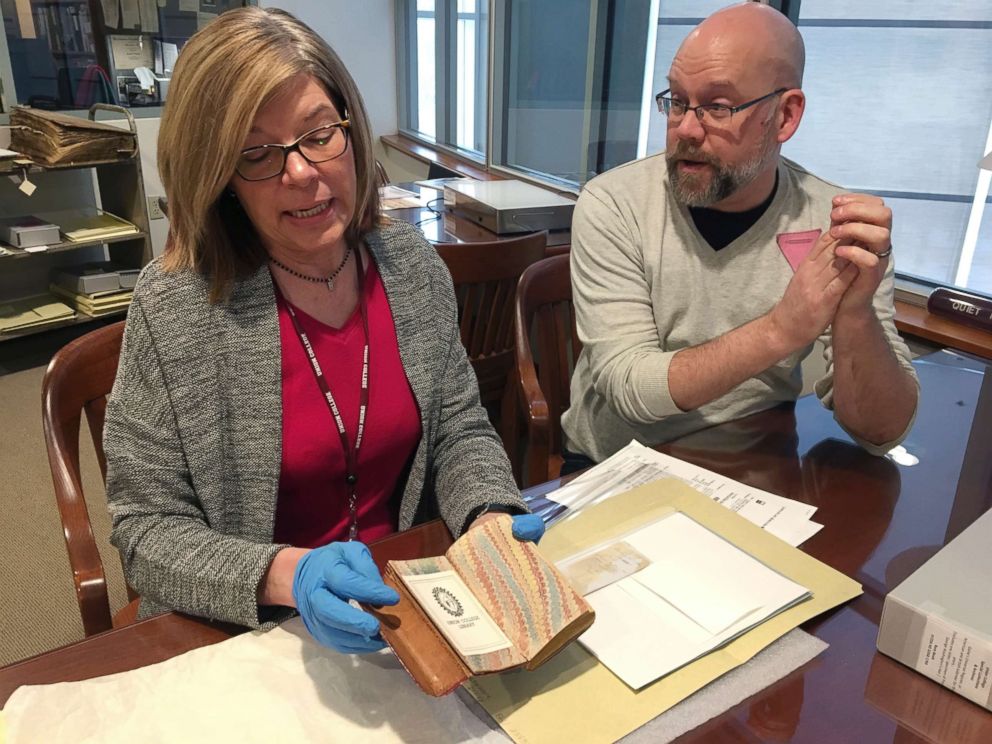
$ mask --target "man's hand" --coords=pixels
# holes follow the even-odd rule
[[[837,313],[843,315],[872,312],[872,299],[887,268],[891,244],[892,213],[881,198],[863,194],[845,194],[834,197],[829,235],[839,242],[834,253],[857,267],[858,274],[841,301]]]
[[[839,241],[829,231],[822,234],[814,247],[800,264],[781,299],[768,315],[789,353],[804,347],[815,340],[832,322],[842,299],[858,276],[859,267],[846,258],[834,253]]]

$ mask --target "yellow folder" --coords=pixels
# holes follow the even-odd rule
[[[585,509],[579,515],[550,529],[539,548],[552,563],[623,534],[678,510],[788,578],[810,589],[812,598],[774,616],[732,641],[638,691],[632,690],[577,643],[571,645],[534,672],[513,672],[472,679],[465,687],[516,742],[557,741],[612,742],[633,731],[748,659],[800,624],[860,594],[861,585],[699,493],[679,480],[658,480]],[[664,642],[664,638],[644,638],[639,642]]]

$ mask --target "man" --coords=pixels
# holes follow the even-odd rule
[[[696,27],[679,48],[669,72],[669,90],[659,95],[659,106],[668,115],[667,152],[623,165],[587,183],[575,210],[571,266],[578,331],[584,346],[571,381],[571,407],[562,417],[568,470],[604,459],[633,439],[652,445],[797,398],[802,386],[800,364],[818,337],[825,343],[827,372],[814,391],[842,425],[867,451],[881,455],[904,437],[914,418],[919,389],[906,348],[893,325],[893,273],[890,238],[891,212],[878,197],[843,192],[780,156],[780,146],[794,135],[804,112],[802,38],[787,17],[764,5],[747,3],[720,10]]]

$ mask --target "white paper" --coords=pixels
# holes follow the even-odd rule
[[[441,571],[435,573],[415,575],[402,575],[401,579],[414,596],[418,603],[459,654],[464,657],[492,652],[512,647],[512,644],[488,613],[475,598],[458,574],[453,571]]]
[[[406,197],[419,197],[419,193],[393,185],[384,185],[379,188],[379,195],[381,199],[392,199]]]
[[[134,29],[140,28],[140,16],[138,0],[121,0],[122,17],[121,18],[121,28]]]
[[[157,39],[153,41],[156,61],[155,73],[162,75],[169,76],[174,68],[178,57],[178,47],[175,43],[163,42]],[[161,67],[158,64],[160,57]]]
[[[443,191],[446,185],[456,182],[471,180],[469,177],[445,177],[443,178],[427,179],[416,181],[415,184],[422,186],[438,191]]]
[[[36,245],[23,248],[22,250],[27,253],[44,252],[50,249],[48,245]]]
[[[808,522],[816,507],[737,482],[719,474],[659,452],[635,441],[562,487],[543,496],[547,499],[567,508],[549,520],[543,513],[548,524],[572,516],[584,507],[601,501],[644,484],[666,477],[678,478],[702,493],[794,546],[799,545],[823,526]]]
[[[159,30],[159,21],[157,0],[139,0],[140,23],[142,31],[149,33],[157,33]]]
[[[982,706],[987,706],[992,696],[992,645],[985,639],[948,623],[932,615],[927,620],[916,665],[916,669],[933,680]]]
[[[335,742],[430,744],[437,742],[504,742],[506,737],[473,714],[456,695],[435,698],[422,693],[390,651],[360,656],[344,655],[321,646],[309,636],[298,617],[268,632],[252,632],[137,670],[86,681],[22,687],[11,696],[4,709],[9,744],[175,744],[179,742],[238,742],[242,744],[289,742],[300,744]]]
[[[757,624],[809,596],[808,590],[774,571],[682,513],[675,513],[621,538],[652,561],[651,566],[585,597],[596,612],[596,623],[578,639],[599,660],[633,689],[638,689],[726,643]]]
[[[140,36],[132,36],[116,35],[111,37],[111,47],[114,67],[118,70],[132,70],[138,67],[151,67],[154,63],[153,47],[150,41],[146,41]]]
[[[101,0],[104,18],[106,27],[111,28],[120,28],[119,0]]]

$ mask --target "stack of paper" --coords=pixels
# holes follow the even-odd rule
[[[49,213],[45,216],[59,226],[60,231],[68,242],[79,242],[99,240],[104,240],[114,237],[138,233],[138,228],[133,224],[114,215],[95,208],[91,207]]]
[[[75,318],[75,314],[71,308],[60,302],[55,301],[51,295],[40,295],[0,304],[0,333],[20,330],[28,328],[58,323]]]
[[[18,164],[18,160],[24,161],[24,156],[17,152],[4,148],[0,148],[0,173],[5,173],[14,169]]]
[[[133,294],[133,290],[119,290],[100,292],[89,294],[78,293],[53,283],[49,287],[50,291],[67,302],[78,311],[92,317],[99,317],[116,313],[126,309],[130,304]]]
[[[49,165],[114,160],[133,157],[137,150],[137,142],[135,133],[110,124],[100,123],[77,117],[17,105],[11,111],[10,117],[11,133],[11,148],[39,162]]]
[[[823,526],[810,520],[816,507],[745,485],[716,473],[661,453],[634,441],[626,447],[562,487],[531,501],[531,509],[542,516],[548,525],[574,515],[584,507],[596,503],[644,484],[667,477],[678,478],[702,493],[792,545],[796,547],[818,532]]]
[[[675,513],[611,542],[582,552],[557,564],[562,573],[577,585],[600,571],[589,567],[597,563],[612,574],[612,582],[585,596],[596,612],[596,623],[578,640],[631,688],[638,689],[727,643],[758,624],[811,596],[807,589],[781,575],[682,513]],[[616,569],[622,566],[637,569],[616,581]],[[656,641],[632,644],[631,639],[646,638],[646,633]]]

